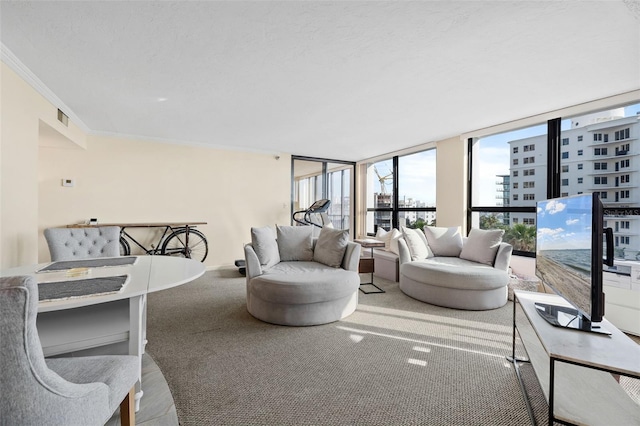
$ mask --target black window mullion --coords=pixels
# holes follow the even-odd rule
[[[392,217],[392,227],[398,229],[399,229],[399,213],[398,209],[399,203],[399,194],[398,171],[399,157],[395,155],[392,159],[393,186],[393,190],[392,188],[393,195],[392,210],[393,208]]]
[[[473,210],[472,199],[472,195],[473,157],[472,153],[473,145],[473,138],[467,138],[467,165],[468,169],[467,176],[467,226],[467,236],[471,229],[472,216]]]
[[[547,121],[547,199],[560,197],[561,191],[560,172],[561,168],[560,164],[561,160],[561,118],[556,118]]]

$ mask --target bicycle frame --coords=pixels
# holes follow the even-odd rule
[[[155,247],[153,243],[151,245],[151,250],[143,245],[128,233],[125,231],[126,227],[122,227],[120,235],[126,237],[134,243],[148,255],[159,255],[161,250],[162,243],[166,237],[181,229],[186,229],[186,244],[188,244],[189,229],[194,227],[189,225],[177,227],[173,227],[170,225],[165,225],[162,234],[157,241]]]

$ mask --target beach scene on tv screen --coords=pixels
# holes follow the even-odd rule
[[[573,197],[546,201],[538,203],[537,220],[536,273],[543,282],[575,305],[585,313],[590,316],[591,292],[591,254],[592,222],[591,209],[592,197],[587,195],[580,197]]]

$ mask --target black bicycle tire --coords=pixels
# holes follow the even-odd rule
[[[167,253],[167,247],[170,245],[171,241],[175,239],[179,241],[182,246],[183,244],[180,235],[186,233],[186,228],[177,229],[165,239],[162,245],[161,252],[162,255],[177,255],[175,254]],[[205,260],[208,254],[208,243],[206,238],[203,233],[196,229],[189,229],[189,236],[194,235],[199,236],[204,246],[204,255],[200,258],[195,258],[191,256],[192,259],[202,262]],[[183,251],[181,252],[182,257],[187,257]],[[192,245],[190,240],[189,248],[191,249]]]
[[[122,256],[126,256],[130,255],[131,251],[130,246],[128,242],[125,238],[121,236],[119,240],[120,254]]]

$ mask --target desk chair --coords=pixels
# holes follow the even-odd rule
[[[52,261],[65,261],[79,259],[120,256],[120,248],[119,244],[120,232],[120,227],[116,226],[107,226],[103,227],[63,228],[48,228],[43,232],[48,245]]]
[[[34,425],[105,425],[120,404],[121,425],[135,425],[134,386],[138,379],[140,366],[136,356],[100,356],[44,359],[36,325],[38,302],[38,288],[35,279],[29,276],[0,277],[0,366],[0,419],[2,424]]]

